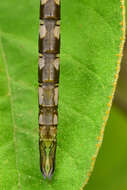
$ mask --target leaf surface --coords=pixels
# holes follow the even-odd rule
[[[38,134],[38,92],[37,85],[38,51],[39,3],[39,1],[31,0],[27,1],[23,0],[20,2],[17,0],[7,0],[1,2],[0,10],[1,14],[0,19],[0,158],[1,162],[0,169],[0,189],[5,190],[60,190],[77,190],[87,183],[89,173],[93,167],[96,156],[102,140],[104,128],[109,112],[118,72],[119,70],[119,59],[116,55],[120,53],[120,47],[122,32],[120,23],[123,19],[121,5],[120,1],[116,0],[81,0],[77,1],[71,0],[66,0],[62,1],[62,8],[61,12],[62,16],[61,29],[61,63],[60,74],[59,97],[59,113],[58,138],[58,143],[56,155],[56,169],[53,177],[51,181],[43,180],[39,167]]]

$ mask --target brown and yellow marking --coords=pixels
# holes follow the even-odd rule
[[[61,59],[57,58],[53,61],[52,65],[53,64],[56,70],[59,70],[59,66],[60,60]]]
[[[45,36],[46,38],[47,31],[45,25],[40,25],[40,37],[42,40]]]
[[[38,120],[39,124],[39,138],[40,160],[40,168],[45,179],[46,177],[50,178],[53,174],[55,166],[55,161],[56,143],[57,145],[56,139],[58,119],[58,91],[59,75],[59,71],[60,59],[59,61],[60,53],[60,0],[41,0],[40,13],[40,17],[39,40],[39,50],[38,77],[39,87],[38,91],[39,105],[39,116]]]
[[[60,38],[60,27],[59,26],[55,26],[54,32],[54,36],[58,39]]]
[[[41,0],[41,5],[42,5],[46,4],[48,0]]]
[[[60,20],[57,20],[56,23],[56,25],[60,26]]]
[[[54,0],[57,5],[60,5],[60,0]]]
[[[42,69],[45,65],[45,61],[43,57],[40,57],[39,60],[39,68]]]
[[[44,24],[44,20],[40,19],[40,25],[43,25]]]

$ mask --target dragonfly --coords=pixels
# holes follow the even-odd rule
[[[38,79],[39,87],[38,94],[39,112],[38,116],[39,130],[39,141],[40,161],[40,167],[42,174],[45,178],[51,179],[54,172],[55,166],[55,160],[57,141],[57,136],[58,114],[58,87],[59,81],[60,59],[60,0],[40,0],[40,14],[39,37],[39,42],[38,44],[39,48],[39,52],[38,75]]]

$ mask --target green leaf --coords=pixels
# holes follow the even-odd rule
[[[19,2],[18,0],[7,0],[1,2],[0,9],[0,104],[0,158],[1,162],[0,167],[0,189],[5,190],[42,190],[40,189],[49,190],[78,190],[87,183],[91,171],[92,171],[96,156],[102,141],[104,128],[109,113],[116,82],[119,70],[119,66],[123,44],[119,37],[124,37],[124,29],[122,32],[120,23],[123,19],[121,5],[120,1],[116,0],[80,0],[76,1],[72,0],[66,0],[62,1],[61,43],[61,63],[59,97],[59,112],[58,143],[56,157],[56,169],[52,181],[44,180],[40,172],[39,165],[38,136],[38,92],[37,88],[38,40],[39,12],[39,1],[33,0]],[[115,55],[120,53],[120,57]]]

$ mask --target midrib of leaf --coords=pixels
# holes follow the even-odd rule
[[[16,138],[16,125],[14,117],[13,108],[13,101],[11,89],[10,80],[8,69],[8,67],[7,63],[4,49],[2,43],[2,38],[0,33],[0,48],[2,56],[3,62],[5,66],[5,73],[7,78],[8,94],[10,98],[9,97],[11,110],[11,115],[13,127],[13,140],[15,152],[16,167],[18,178],[18,189],[21,190],[20,174],[20,172],[18,170],[18,164],[17,153]]]

